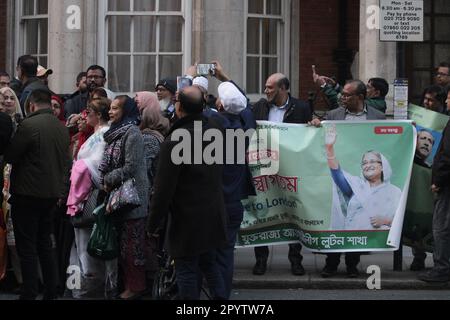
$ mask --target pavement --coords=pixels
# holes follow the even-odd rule
[[[358,267],[361,275],[355,279],[347,279],[344,257],[341,257],[341,263],[338,270],[338,274],[330,278],[322,278],[320,273],[325,264],[326,255],[312,253],[303,248],[302,253],[304,258],[302,263],[306,271],[305,276],[295,276],[291,274],[287,245],[271,246],[266,275],[260,276],[253,275],[252,271],[255,261],[253,248],[238,248],[235,253],[235,265],[234,288],[239,289],[315,289],[322,290],[345,289],[367,289],[367,281],[374,273],[367,273],[367,268],[372,265],[379,266],[381,273],[381,289],[386,290],[450,290],[450,284],[428,284],[417,279],[417,272],[410,271],[409,267],[413,259],[410,247],[403,247],[403,271],[394,271],[393,265],[394,257],[394,252],[369,253],[361,256],[361,262]],[[426,268],[431,268],[433,264],[432,255],[428,254],[426,261]]]

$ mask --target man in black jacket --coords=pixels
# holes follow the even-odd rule
[[[269,76],[266,82],[265,89],[267,100],[263,99],[256,103],[253,110],[256,120],[262,120],[281,123],[290,123],[305,124],[312,120],[312,111],[307,103],[294,98],[289,94],[290,83],[287,77],[280,73]],[[303,258],[301,252],[301,243],[289,244],[289,260],[291,263],[291,270],[294,275],[304,275],[305,271],[301,263]],[[260,247],[255,247],[255,251],[256,263],[253,270],[253,274],[257,275],[261,275],[265,274],[267,267],[267,261],[269,253],[269,246],[262,246]]]
[[[47,86],[37,77],[38,63],[37,59],[35,57],[28,55],[23,55],[18,60],[17,69],[18,77],[22,84],[23,89],[20,98],[20,103],[23,115],[25,116],[28,112],[26,109],[26,103],[29,96],[34,90],[49,90]]]
[[[178,289],[178,298],[184,300],[197,300],[200,296],[198,281],[201,276],[199,272],[203,273],[208,282],[212,296],[216,299],[225,299],[224,282],[216,260],[216,250],[226,246],[226,219],[222,186],[222,166],[217,164],[208,165],[203,157],[205,150],[211,143],[203,142],[202,135],[198,135],[199,131],[204,132],[209,129],[223,129],[211,119],[206,119],[202,114],[205,102],[202,93],[198,87],[187,87],[179,93],[176,108],[178,120],[171,129],[169,136],[161,146],[154,188],[154,194],[151,201],[150,215],[147,229],[150,234],[155,234],[163,221],[170,215],[168,229],[168,252],[174,258]]]
[[[434,267],[429,271],[419,274],[418,278],[423,281],[430,282],[446,282],[450,281],[450,121],[444,131],[442,140],[437,153],[434,159],[432,173],[432,191],[437,194],[437,198],[433,215],[433,222],[432,226],[434,242],[434,249],[433,253]]]
[[[68,174],[68,167],[70,163],[69,152],[69,135],[67,130],[53,114],[51,107],[51,93],[47,90],[34,90],[27,99],[28,117],[23,120],[5,153],[5,162],[12,164],[11,183],[11,197],[9,201],[12,206],[11,210],[17,249],[20,259],[23,277],[23,285],[20,299],[27,300],[34,300],[38,294],[38,258],[41,264],[45,288],[44,299],[56,299],[56,288],[57,280],[56,261],[53,255],[51,236],[52,220],[51,210],[55,205],[64,192],[64,182]]]

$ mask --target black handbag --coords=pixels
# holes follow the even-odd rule
[[[97,207],[97,201],[99,193],[99,189],[92,189],[90,193],[88,198],[85,203],[82,211],[73,217],[71,217],[71,222],[75,228],[83,228],[92,227],[95,221],[94,211]]]
[[[141,201],[137,189],[135,185],[135,179],[131,178],[122,183],[119,187],[115,189],[110,192],[109,199],[106,206],[106,211],[109,213],[120,211],[124,211],[131,210],[140,206],[141,206]]]

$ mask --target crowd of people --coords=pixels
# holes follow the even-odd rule
[[[210,94],[208,76],[197,74],[195,65],[189,68],[185,76],[190,82],[187,87],[179,88],[175,78],[164,78],[155,85],[154,92],[137,92],[135,96],[117,95],[106,88],[107,74],[103,67],[94,64],[76,77],[76,92],[70,95],[57,95],[48,85],[52,70],[41,67],[35,57],[28,55],[18,58],[16,79],[0,71],[0,151],[2,155],[2,178],[3,182],[1,223],[7,231],[8,260],[18,288],[9,288],[25,300],[36,299],[42,290],[44,299],[52,299],[69,294],[76,298],[137,299],[150,292],[158,265],[158,252],[163,245],[174,261],[179,299],[198,300],[204,277],[212,299],[225,300],[230,299],[234,268],[234,248],[244,211],[241,201],[256,193],[248,165],[237,160],[221,165],[196,162],[198,151],[202,154],[210,145],[202,140],[199,149],[195,142],[198,124],[204,130],[242,130],[255,129],[257,120],[320,126],[323,119],[314,118],[311,105],[291,96],[289,79],[281,73],[272,74],[265,83],[265,98],[252,105],[244,92],[226,73],[218,61],[214,61],[214,77],[220,81],[217,98]],[[386,120],[386,100],[390,85],[385,79],[374,77],[366,84],[358,80],[351,80],[342,87],[331,78],[317,74],[314,68],[313,80],[326,96],[330,108],[324,119],[343,121]],[[116,258],[101,260],[89,254],[88,246],[95,222],[94,211],[106,204],[106,216],[117,230],[118,253]],[[443,62],[437,69],[436,83],[424,91],[422,107],[446,114],[450,113],[450,67]],[[442,203],[436,209],[448,220],[448,175],[450,171],[449,133],[447,129],[433,169],[433,190],[442,195]],[[111,194],[125,185],[132,180],[132,187],[141,204],[113,210],[109,203]],[[328,165],[339,188],[350,200],[353,193],[352,184],[345,179],[330,143],[327,148]],[[448,227],[441,229],[437,265],[429,278],[442,277],[444,270],[450,271],[447,243]],[[188,147],[195,151],[182,156],[191,160],[177,165],[172,156],[177,147],[176,138],[180,129],[191,137]],[[288,246],[292,275],[305,275],[300,242]],[[253,274],[262,276],[266,273],[269,247],[256,247]],[[81,269],[81,287],[69,291],[66,285],[68,266],[75,266]],[[330,277],[336,274],[341,254],[328,254],[321,276]],[[347,253],[345,258],[348,277],[357,277],[360,253]],[[365,154],[368,164],[380,163],[379,171],[386,174],[388,166],[380,153]],[[417,157],[429,150],[430,137],[419,133],[420,148]],[[418,251],[411,269],[423,270],[423,253]],[[375,218],[371,223],[375,227],[387,226],[390,222]]]

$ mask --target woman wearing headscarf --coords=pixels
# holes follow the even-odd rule
[[[51,99],[52,109],[55,116],[61,121],[64,126],[66,122],[64,108],[64,102],[62,98],[57,95],[52,95]]]
[[[119,299],[133,299],[139,297],[146,289],[145,266],[145,235],[146,219],[148,215],[148,180],[147,175],[141,173],[147,171],[144,155],[144,143],[142,135],[137,126],[140,122],[139,111],[134,100],[127,96],[119,96],[112,102],[109,114],[111,121],[111,128],[105,133],[104,137],[107,144],[103,158],[99,168],[101,175],[101,183],[104,187],[105,191],[109,192],[114,189],[120,187],[122,183],[130,179],[134,179],[136,188],[141,202],[140,206],[131,210],[122,210],[112,213],[113,217],[118,220],[119,230],[120,252],[119,263],[123,272],[124,287],[125,291],[120,294]]]
[[[140,114],[142,115],[143,110],[147,108],[156,108],[160,110],[160,107],[158,99],[156,93],[150,92],[137,92],[135,97],[135,101],[138,107]]]
[[[142,110],[142,120],[140,127],[143,137],[145,147],[144,151],[147,168],[147,175],[149,183],[149,197],[151,197],[153,186],[154,179],[156,175],[156,171],[159,153],[160,151],[160,146],[168,132],[170,124],[168,119],[162,116],[158,103],[148,106]],[[150,286],[153,281],[154,273],[157,269],[157,255],[158,245],[154,240],[154,238],[147,238],[148,247],[145,249],[148,254],[146,267],[148,284]]]

